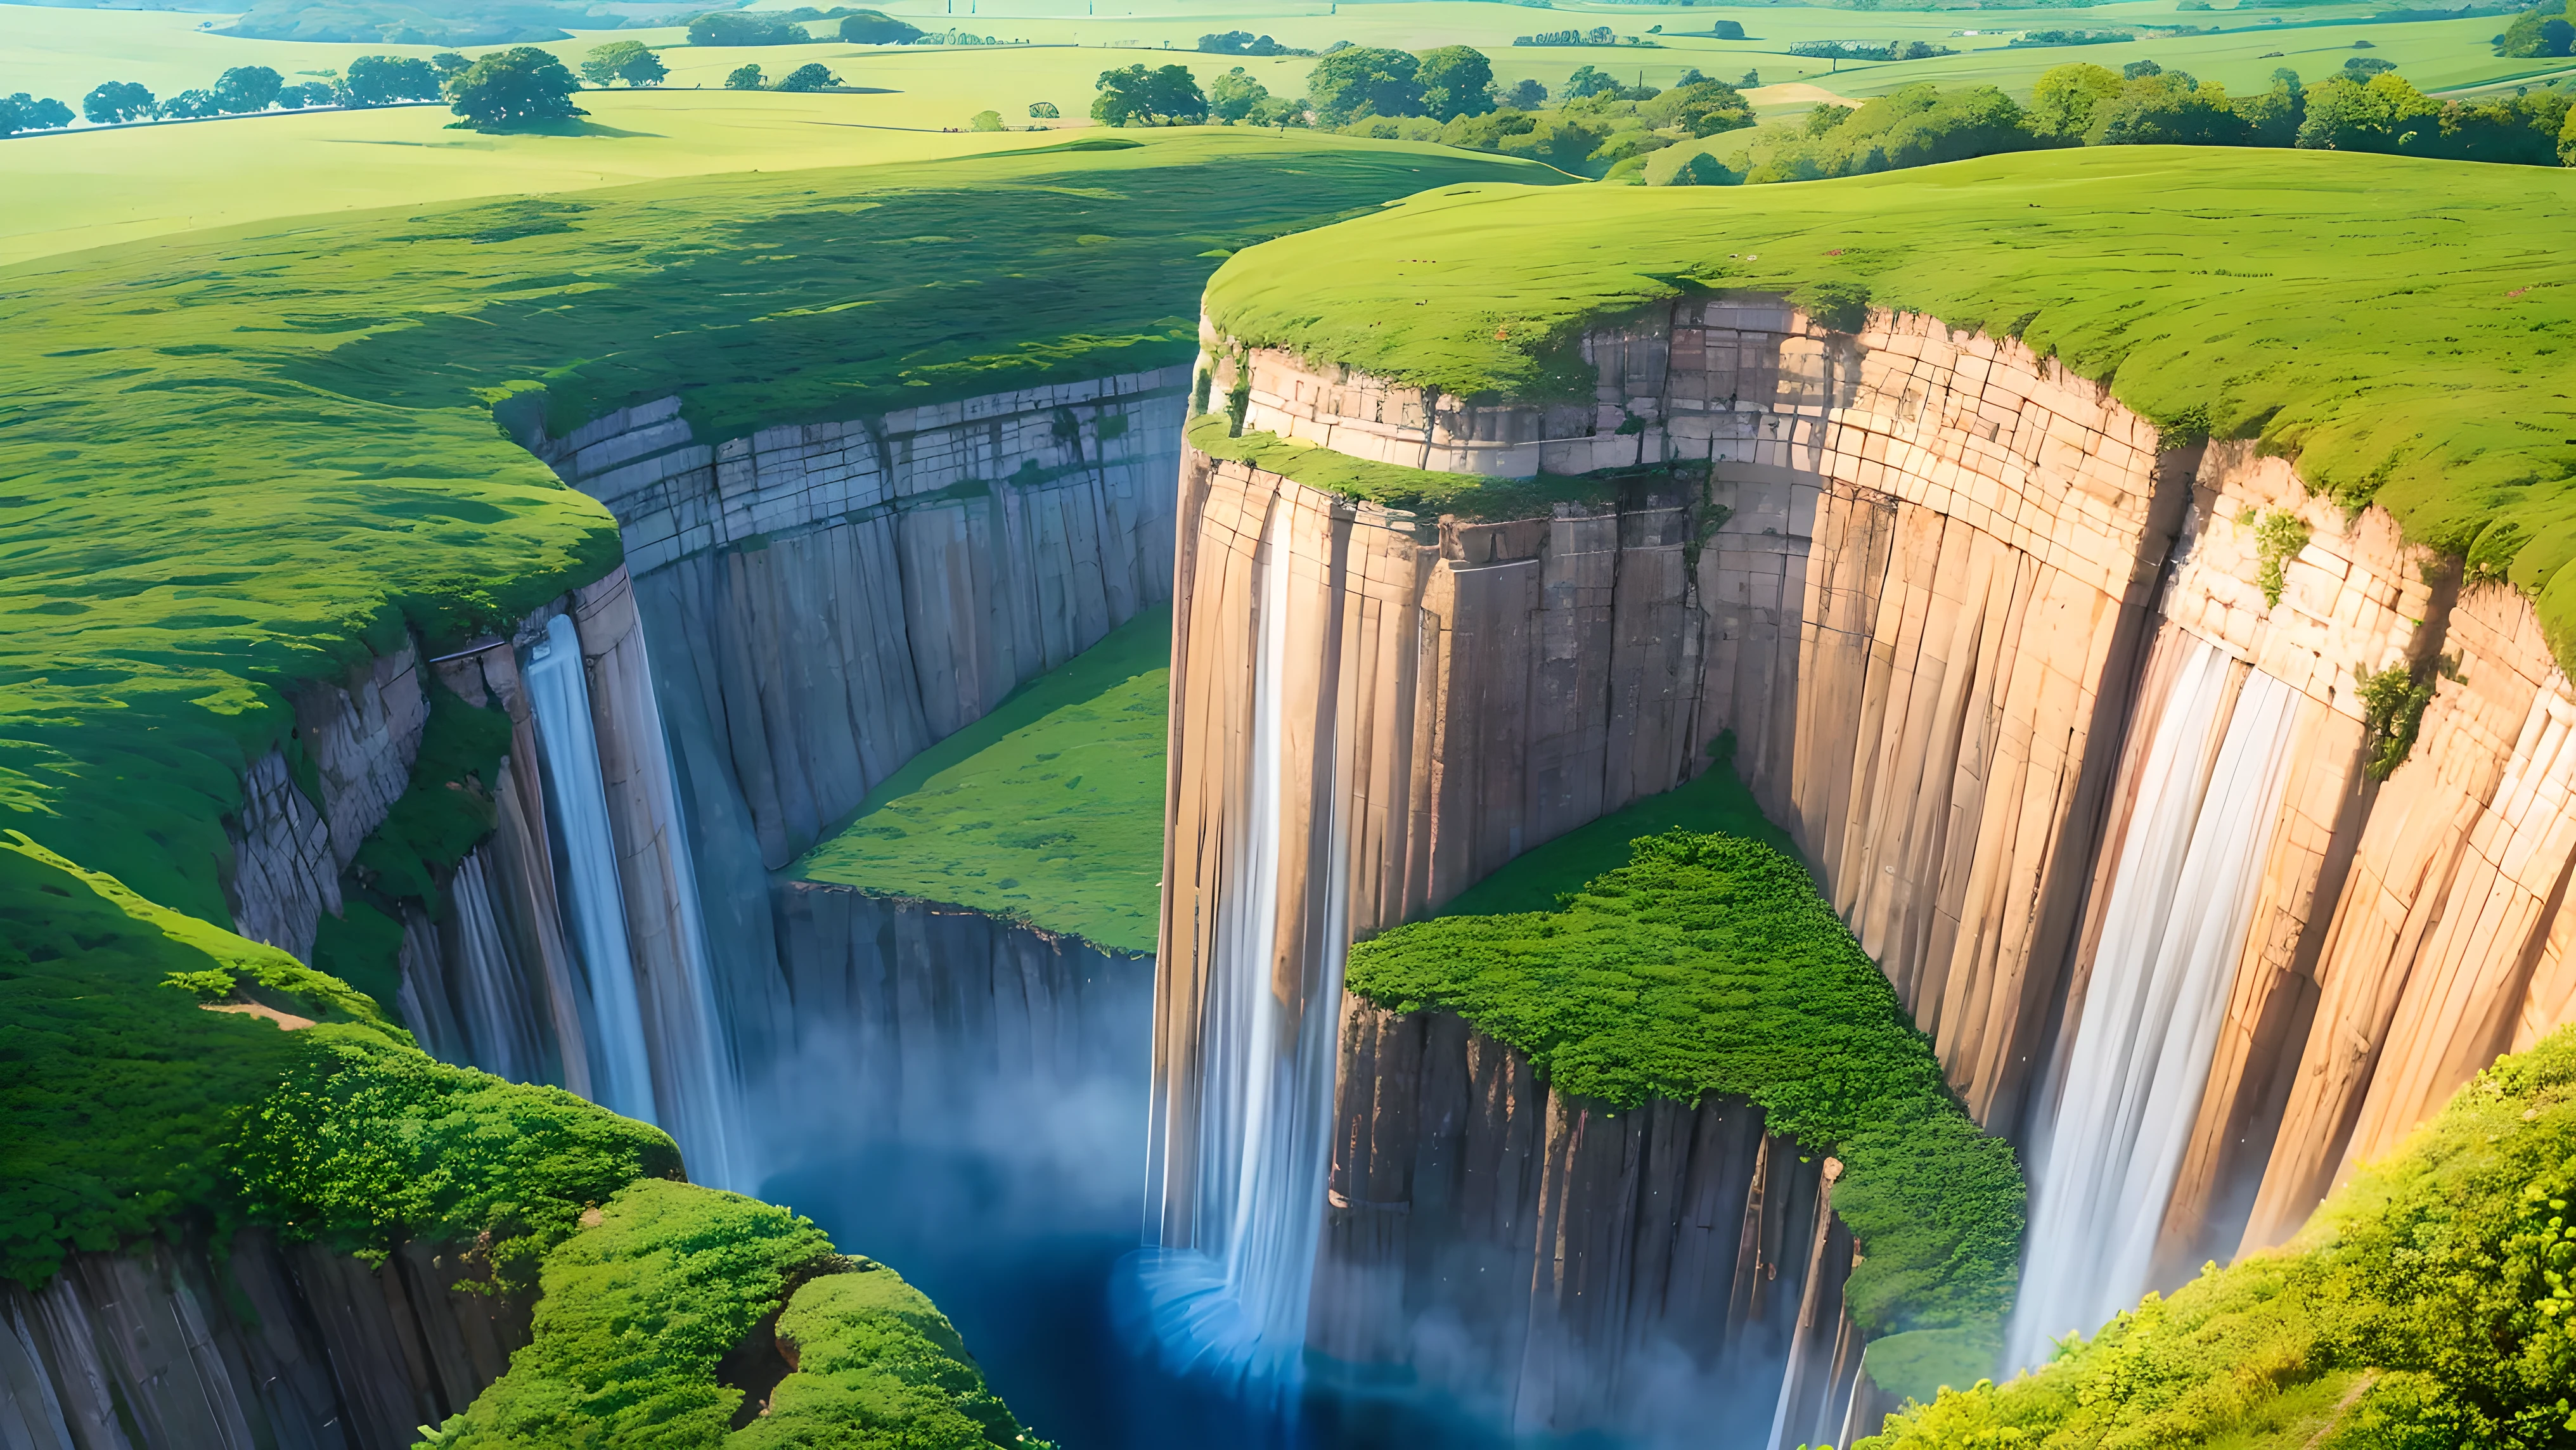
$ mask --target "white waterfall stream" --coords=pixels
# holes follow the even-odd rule
[[[2145,1292],[2157,1238],[2196,1114],[2263,874],[2292,747],[2298,692],[2259,671],[2249,676],[2229,710],[2227,654],[2195,641],[2156,725],[2105,915],[2064,1090],[2034,1187],[2035,1216],[2009,1351],[2013,1365],[2044,1363],[2053,1337],[2072,1331],[2090,1333]]]
[[[456,910],[456,988],[460,1006],[459,1021],[473,1065],[514,1081],[536,1081],[543,1073],[542,1056],[497,916],[483,851],[469,854],[459,867],[450,889]]]
[[[1282,836],[1292,826],[1285,805],[1289,582],[1287,508],[1275,507],[1266,530],[1260,575],[1245,827],[1231,843],[1230,879],[1241,886],[1223,895],[1202,1038],[1194,1243],[1168,1244],[1145,1258],[1140,1274],[1154,1332],[1175,1365],[1276,1392],[1295,1383],[1301,1360],[1327,1175],[1336,1029],[1348,905],[1343,820],[1333,818],[1326,847],[1323,908],[1310,947],[1316,958],[1292,973],[1278,970]],[[1332,742],[1318,741],[1317,769],[1332,771]]]
[[[524,673],[545,765],[546,789],[567,926],[580,960],[587,1000],[583,1014],[598,1102],[616,1112],[649,1122],[656,1121],[651,1072],[634,969],[626,938],[625,913],[580,644],[570,618],[558,615],[548,623],[545,639],[532,647]]]

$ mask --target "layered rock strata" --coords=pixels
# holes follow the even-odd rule
[[[1872,1425],[1886,1407],[1858,1375],[1862,1346],[1840,1302],[1856,1251],[1830,1204],[1839,1164],[1766,1130],[1760,1108],[1715,1094],[1694,1105],[1657,1099],[1631,1112],[1558,1094],[1537,1079],[1527,1059],[1448,1013],[1393,1014],[1354,998],[1344,1004],[1333,1155],[1308,1342],[1345,1363],[1412,1366],[1420,1379],[1529,1433],[1612,1427],[1651,1439],[1725,1420],[1783,1427],[1790,1443],[1848,1443],[1847,1425]]]
[[[530,1339],[528,1305],[469,1287],[482,1272],[450,1248],[409,1244],[376,1268],[312,1245],[281,1246],[263,1230],[238,1233],[220,1258],[201,1243],[145,1243],[123,1253],[77,1253],[42,1291],[0,1287],[0,1425],[12,1450],[271,1450],[406,1450],[420,1427],[459,1411],[506,1368],[509,1353]]]
[[[1196,452],[1184,459],[1167,895],[1156,1046],[1164,1241],[1205,1244],[1225,1205],[1207,1115],[1243,1088],[1224,1002],[1258,982],[1279,1005],[1253,1061],[1288,1062],[1337,1011],[1340,950],[1351,940],[1429,910],[1518,851],[1685,777],[1728,730],[1738,766],[1930,1035],[1959,1093],[1987,1126],[2045,1151],[2086,1094],[2154,1141],[2122,1246],[2143,1287],[2187,1274],[2203,1255],[2286,1236],[2341,1172],[2386,1148],[2492,1056],[2568,1014],[2576,927],[2565,910],[2568,692],[2523,601],[2400,539],[2385,515],[2310,498],[2288,465],[2237,443],[2162,449],[2154,426],[2020,346],[1880,313],[1860,336],[1837,335],[1771,300],[1729,297],[1587,336],[1599,386],[1590,406],[1473,405],[1208,336],[1215,384],[1249,385],[1243,426],[1402,466],[1513,477],[1619,469],[1621,500],[1523,520],[1417,519]],[[2430,688],[2420,739],[2383,786],[2365,766],[2403,729],[2407,684]],[[2105,981],[2153,1006],[2141,1017],[2096,1002]],[[2073,1062],[2102,1064],[2103,1081],[2070,1089]],[[1290,749],[1259,748],[1265,707]]]
[[[1188,369],[1173,368],[723,439],[700,439],[674,398],[625,410],[534,447],[570,483],[604,502],[619,518],[668,724],[737,1057],[763,1063],[795,1039],[794,1008],[769,910],[769,873],[790,863],[919,750],[981,716],[1022,683],[1069,660],[1141,610],[1170,598],[1173,499]]]

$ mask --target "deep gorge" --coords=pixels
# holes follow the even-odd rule
[[[2392,1152],[2501,1053],[2528,1051],[2576,1015],[2573,691],[2524,592],[2325,494],[2271,449],[2158,424],[2022,341],[1895,308],[1821,315],[1776,292],[1710,287],[1587,322],[1575,344],[1591,399],[1450,394],[1233,334],[1223,286],[1211,290],[1196,361],[780,427],[708,428],[680,396],[637,401],[550,436],[539,409],[503,410],[521,447],[616,518],[617,564],[470,640],[401,636],[293,697],[294,734],[243,770],[221,887],[238,932],[374,991],[438,1059],[568,1091],[672,1134],[691,1181],[785,1204],[944,1305],[1030,1433],[1070,1446],[1630,1444],[1850,1445],[1905,1401],[2026,1364],[2201,1270],[2291,1240],[2325,1197]],[[1908,1272],[1970,1249],[1855,1230],[1885,1149],[1790,1129],[1764,1088],[1588,1096],[1543,1063],[1567,1042],[1371,994],[1368,953],[1518,862],[1688,785],[1736,783],[1784,837],[1938,1083],[1924,1110],[2013,1149],[2012,1266],[1961,1288]],[[490,1242],[407,1240],[380,1263],[230,1222],[75,1255],[44,1288],[0,1287],[7,1446],[401,1446],[469,1406],[531,1342],[543,1301],[490,1279]],[[907,763],[1159,606],[1173,612],[1160,952],[1119,951],[1050,925],[805,877],[799,866]],[[801,1351],[781,1330],[805,1265],[715,1371],[757,1420]],[[299,1025],[287,997],[246,987],[216,1006]]]

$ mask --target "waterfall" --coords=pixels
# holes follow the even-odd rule
[[[625,1116],[655,1122],[651,1075],[634,970],[625,933],[625,913],[581,649],[571,618],[559,614],[548,622],[545,639],[532,647],[524,675],[545,762],[545,782],[566,912],[586,986],[585,1036],[593,1050],[595,1101]]]
[[[1326,835],[1323,907],[1311,947],[1318,959],[1295,972],[1279,971],[1283,831],[1288,830],[1289,507],[1275,502],[1265,533],[1258,588],[1246,825],[1229,843],[1228,884],[1220,904],[1201,1045],[1194,1243],[1166,1245],[1143,1256],[1138,1274],[1153,1332],[1174,1365],[1277,1392],[1294,1386],[1300,1367],[1327,1178],[1337,1022],[1348,908],[1346,833],[1338,804]],[[1330,801],[1333,742],[1327,732],[1313,746]]]
[[[458,1015],[474,1066],[515,1081],[528,1082],[545,1080],[545,1061],[525,992],[503,935],[483,851],[477,849],[460,865],[450,889],[457,919],[454,951],[455,987],[462,1010]]]
[[[2289,763],[2298,692],[2255,671],[2229,706],[2229,656],[2206,642],[2193,641],[2156,727],[2111,892],[2060,1104],[2039,1170],[2029,1254],[2011,1339],[2013,1364],[2043,1363],[2053,1335],[2095,1329],[2147,1290],[2152,1253],[2195,1118],[2257,896]]]

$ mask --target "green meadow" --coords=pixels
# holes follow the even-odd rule
[[[2295,459],[2305,482],[2351,506],[2384,504],[2415,540],[2464,554],[2474,575],[2507,579],[2535,598],[2561,660],[2576,659],[2576,421],[2568,380],[2576,342],[2576,258],[2565,245],[2576,173],[2326,152],[2112,146],[2014,155],[1840,181],[1745,188],[1592,188],[1561,194],[1492,185],[1454,188],[1233,258],[1210,283],[1208,311],[1233,336],[1459,396],[1589,397],[1590,373],[1575,351],[1585,323],[1688,293],[1749,289],[1788,293],[1853,326],[1867,303],[2019,338],[2178,436],[2248,437]]]
[[[672,74],[661,89],[585,91],[589,122],[572,135],[489,135],[450,130],[443,107],[301,113],[22,137],[0,152],[13,203],[0,211],[0,263],[163,233],[339,210],[622,185],[696,175],[926,160],[1048,144],[1046,134],[965,132],[970,117],[988,108],[1025,127],[1031,103],[1055,104],[1065,127],[1083,128],[1099,71],[1142,61],[1188,64],[1203,83],[1239,64],[1277,95],[1301,94],[1311,59],[1203,56],[1189,51],[1202,33],[1243,28],[1313,51],[1338,41],[1413,49],[1464,43],[1486,48],[1502,85],[1533,78],[1554,88],[1585,64],[1664,87],[1692,68],[1731,82],[1752,71],[1764,82],[1749,97],[1763,115],[1795,114],[1822,100],[1867,98],[1915,81],[1994,84],[2021,96],[2046,68],[2077,59],[2115,67],[2146,57],[2241,92],[2262,90],[2277,66],[2316,80],[2362,52],[2393,61],[2424,91],[2468,94],[2576,72],[2568,61],[2500,60],[2487,42],[2503,20],[2379,21],[2373,1],[2185,11],[2165,0],[2066,9],[1878,11],[1802,6],[1528,6],[1469,0],[1247,6],[1224,14],[1171,0],[1097,7],[1059,0],[1020,0],[1009,15],[950,14],[943,1],[885,7],[930,31],[958,28],[1031,45],[998,47],[812,45],[744,48],[690,46],[679,28],[579,32],[545,47],[569,60],[612,38],[654,45]],[[343,68],[358,54],[431,55],[440,47],[251,40],[216,33],[227,17],[196,13],[0,5],[0,94],[21,89],[73,103],[103,80],[135,80],[166,97],[238,65],[268,65],[292,81]],[[1960,53],[1908,62],[1835,62],[1786,54],[1799,41],[1921,39]],[[856,92],[794,95],[722,91],[725,73],[751,62],[774,78],[810,61],[828,65]],[[2185,27],[2221,32],[2077,47],[2011,47],[2011,36],[2030,29]],[[1514,36],[1599,25],[1653,45],[1514,47]],[[1706,38],[1715,19],[1743,24],[1744,41]]]
[[[1230,250],[1363,210],[1428,185],[1554,172],[1469,153],[1337,138],[1194,131],[1081,150],[798,174],[794,185],[748,175],[588,194],[265,224],[0,268],[0,314],[13,336],[0,375],[14,413],[0,440],[0,536],[10,541],[0,598],[0,828],[13,828],[165,905],[222,922],[220,818],[239,803],[237,771],[286,736],[285,690],[397,645],[406,629],[438,645],[472,636],[614,566],[620,548],[606,510],[566,488],[497,425],[566,427],[627,403],[678,393],[691,419],[716,435],[1188,359],[1195,350],[1195,302],[1206,276]]]
[[[799,879],[856,886],[872,894],[920,898],[969,907],[1128,953],[1153,953],[1159,925],[1167,742],[1171,608],[1147,610],[1074,660],[1025,686],[991,713],[927,749],[875,789],[851,821],[788,870]]]

